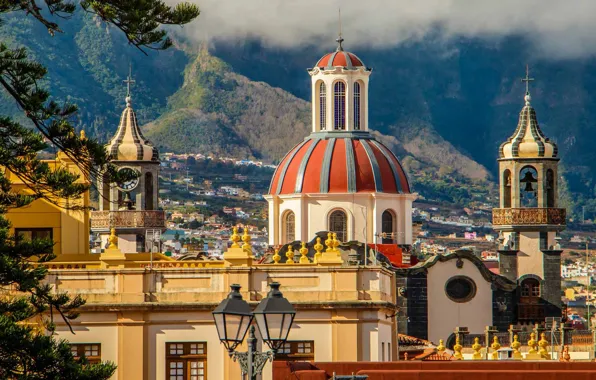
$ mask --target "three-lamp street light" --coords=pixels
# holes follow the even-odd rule
[[[240,293],[241,286],[237,284],[231,285],[231,292],[212,312],[219,338],[234,361],[238,360],[243,375],[248,375],[248,380],[254,380],[261,372],[267,361],[272,361],[277,351],[283,346],[287,339],[296,313],[294,308],[279,290],[280,284],[273,281],[270,285],[270,290],[266,297],[258,304],[253,312]],[[263,341],[269,346],[270,350],[266,352],[257,352],[256,345],[255,328],[252,323],[254,318]],[[248,331],[248,352],[237,352],[236,348],[243,342]]]

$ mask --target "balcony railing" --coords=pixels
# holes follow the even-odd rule
[[[498,209],[493,209],[492,220],[492,224],[496,226],[503,225],[543,225],[547,224],[554,225],[566,225],[566,209],[562,208],[500,208]]]
[[[518,319],[521,321],[536,321],[536,322],[544,320],[544,306],[540,304],[534,303],[527,304],[519,303],[518,306]]]
[[[124,211],[91,211],[91,228],[99,229],[118,228],[147,228],[145,227],[161,228],[165,228],[165,215],[163,211],[145,211],[128,210]]]

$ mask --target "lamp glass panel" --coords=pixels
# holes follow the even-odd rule
[[[225,318],[224,314],[222,314],[216,313],[218,314],[213,314],[213,316],[216,326],[218,334],[220,340],[227,340],[224,322]]]
[[[243,316],[239,315],[231,314],[225,314],[225,322],[226,332],[225,336],[227,341],[236,341],[239,334],[239,330],[241,326],[241,323]]]
[[[258,313],[254,315],[257,323],[257,326],[262,337],[265,341],[269,340],[269,332],[267,331],[266,316],[263,314]]]
[[[284,314],[266,314],[267,324],[268,329],[269,339],[274,340],[278,340],[282,338],[282,333],[281,335],[283,324]]]
[[[252,320],[252,316],[242,316],[242,319],[240,323],[238,333],[239,333],[238,338],[239,342],[243,341],[244,338],[248,330]]]
[[[289,334],[289,333],[294,316],[293,314],[285,314],[282,325],[280,338],[283,340],[286,340]]]

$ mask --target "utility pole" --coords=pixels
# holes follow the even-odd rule
[[[588,250],[589,240],[587,236],[586,239],[586,270],[587,286],[586,290],[587,296],[586,300],[587,310],[587,326],[589,331],[591,323],[590,310],[590,292],[589,288],[591,284],[590,285],[589,262],[589,248]]]

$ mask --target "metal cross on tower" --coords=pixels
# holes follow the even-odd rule
[[[341,8],[339,8],[339,35],[337,39],[336,40],[338,43],[337,51],[343,51],[343,47],[342,44],[344,40],[342,36],[341,17]]]
[[[130,97],[130,90],[131,84],[132,84],[136,83],[136,81],[132,79],[132,65],[130,65],[129,68],[129,74],[126,80],[123,80],[123,82],[127,84],[127,97]]]
[[[530,82],[535,80],[534,78],[530,78],[529,75],[529,65],[526,65],[526,74],[525,78],[522,78],[521,81],[526,83],[526,94],[529,94],[529,84]]]

